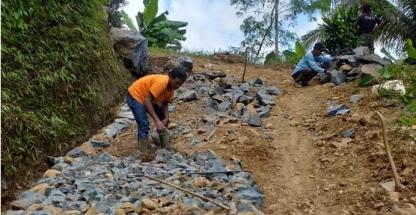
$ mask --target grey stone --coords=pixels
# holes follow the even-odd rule
[[[241,84],[239,88],[241,88],[239,89],[245,93],[249,91],[250,91],[251,87],[249,83],[244,83],[242,84]]]
[[[263,197],[262,193],[258,190],[251,187],[242,187],[240,186],[233,191],[236,192],[236,198],[247,200],[253,203],[258,206],[261,206],[263,203]]]
[[[218,111],[218,102],[213,99],[210,97],[208,97],[207,100],[207,105],[208,107]]]
[[[67,153],[67,156],[74,157],[79,157],[86,156],[86,153],[78,147],[76,147],[74,148]]]
[[[132,112],[130,111],[124,111],[126,112],[121,112],[117,113],[117,117],[122,118],[126,118],[132,120],[134,120],[134,116]]]
[[[346,75],[342,72],[335,70],[333,70],[330,72],[331,76],[331,82],[337,85],[338,85],[345,82],[346,80]]]
[[[238,102],[242,103],[246,105],[252,102],[253,100],[254,102],[254,97],[247,95],[243,95],[239,98]]]
[[[355,103],[356,103],[361,100],[364,96],[365,95],[359,94],[354,94],[356,95],[351,95],[350,98],[350,102]]]
[[[274,97],[269,94],[265,90],[261,89],[262,90],[259,90],[256,94],[257,99],[261,105],[269,105],[273,106],[275,105],[274,98]]]
[[[383,67],[381,65],[375,64],[365,64],[360,67],[360,69],[361,73],[367,75],[371,76],[372,77],[377,81],[379,81],[381,78],[379,72]]]
[[[219,71],[215,72],[211,71],[206,71],[201,74],[204,74],[206,76],[208,77],[206,78],[213,80],[213,79],[226,77],[226,74],[223,72]]]
[[[110,143],[106,141],[97,140],[93,139],[89,139],[91,140],[89,141],[91,145],[95,148],[106,148],[110,146]]]
[[[196,92],[193,90],[187,90],[183,92],[182,92],[179,97],[182,100],[186,102],[193,101],[193,100],[197,100],[198,98]]]
[[[344,115],[350,112],[350,108],[348,106],[344,105],[330,105],[327,110],[326,116],[327,116]]]
[[[250,125],[252,126],[259,127],[261,126],[262,122],[262,121],[259,115],[256,113],[248,111],[246,107],[244,110],[243,117],[243,121],[244,121]]]
[[[118,119],[116,119],[114,123],[112,123],[105,128],[104,130],[106,135],[110,137],[114,138],[121,132],[125,130],[129,127],[129,121],[126,121],[120,118]]]
[[[86,203],[88,202],[82,201],[75,201],[71,202],[68,202],[69,208],[72,209],[77,210],[83,212],[87,211],[89,207],[90,206]]]
[[[230,110],[232,106],[232,103],[228,101],[223,101],[225,102],[221,102],[218,106],[218,111],[224,112]]]
[[[354,49],[353,50],[354,54],[355,52],[355,56],[360,57],[360,56],[369,55],[370,53],[369,48],[365,46],[360,46],[362,47],[358,47]]]
[[[8,210],[5,215],[24,215],[24,210]]]
[[[42,194],[37,192],[25,191],[19,196],[17,200],[16,200],[11,203],[12,209],[27,209],[30,205],[42,202],[45,198],[46,197]]]
[[[272,107],[270,106],[262,106],[258,108],[256,108],[257,114],[258,112],[259,117],[264,118],[269,117],[271,115]]]
[[[35,211],[31,213],[29,214],[31,215],[51,215],[53,214],[48,211],[44,210],[37,210],[39,211]]]
[[[227,83],[224,79],[220,78],[222,79],[219,79],[218,84],[218,86],[222,88],[223,89],[229,89],[231,88],[231,84]]]
[[[359,59],[362,60],[373,63],[375,63],[385,66],[389,64],[390,62],[385,60],[378,55],[376,54],[372,54],[368,55],[360,56]]]
[[[169,113],[170,112],[174,112],[176,110],[176,106],[174,105],[169,105],[168,108]]]
[[[258,78],[255,78],[257,79],[253,79],[246,82],[251,86],[260,86],[266,83],[262,80]]]
[[[267,93],[271,94],[272,95],[277,95],[281,94],[280,88],[279,90],[276,86],[270,86],[266,88]]]
[[[356,129],[354,128],[350,128],[352,129],[348,129],[344,131],[341,133],[342,137],[347,138],[353,138],[355,134]]]
[[[94,188],[92,189],[86,190],[82,195],[86,200],[90,202],[91,201],[99,201],[103,200],[104,195],[102,190],[98,188]]]
[[[179,56],[180,65],[186,68],[187,72],[191,72],[193,68],[193,61],[191,57],[187,56],[181,56],[180,58]]]

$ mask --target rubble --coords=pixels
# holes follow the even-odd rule
[[[55,211],[70,211],[75,214],[79,214],[92,210],[98,213],[107,214],[114,214],[118,210],[122,210],[126,213],[138,213],[142,210],[159,211],[165,214],[169,214],[182,205],[193,211],[193,214],[201,214],[201,210],[192,209],[192,204],[203,210],[212,210],[217,207],[211,203],[192,196],[188,196],[183,192],[144,177],[142,175],[148,175],[182,187],[226,205],[233,203],[237,206],[238,212],[257,211],[263,205],[263,195],[248,172],[237,172],[230,175],[222,174],[211,174],[207,177],[189,173],[196,172],[227,171],[225,163],[211,150],[199,153],[195,153],[187,157],[171,151],[162,149],[157,151],[154,161],[144,163],[134,157],[117,158],[105,153],[97,155],[80,157],[72,164],[62,169],[62,173],[55,178],[41,178],[37,184],[45,184],[49,187],[45,193],[30,191],[26,191],[16,200],[12,203],[13,210],[9,210],[8,214],[18,213],[20,211],[26,213],[35,207],[44,210],[44,214],[52,213],[51,205]],[[56,160],[62,161],[51,168],[54,168],[63,162],[64,158]],[[107,177],[111,173],[114,177]]]

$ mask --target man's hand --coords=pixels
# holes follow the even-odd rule
[[[167,127],[169,122],[169,118],[167,116],[166,118],[162,120],[162,124],[163,123],[165,127]]]
[[[165,126],[163,122],[159,120],[158,119],[155,123],[156,129],[160,131],[160,130],[164,130],[165,128]]]

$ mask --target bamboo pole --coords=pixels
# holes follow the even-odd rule
[[[382,128],[383,142],[386,150],[390,165],[392,169],[394,178],[395,186],[395,190],[398,191],[402,188],[403,185],[400,183],[400,179],[398,175],[397,171],[391,152],[388,142],[387,137],[385,126],[385,121],[383,116],[380,112],[376,111],[376,115],[377,115],[381,122]]]
[[[176,185],[172,184],[168,182],[166,182],[160,179],[158,179],[154,177],[146,175],[144,175],[144,177],[158,182],[172,187],[177,189],[194,196],[200,198],[204,200],[212,203],[228,211],[230,210],[228,207],[211,199],[198,194],[186,189],[180,187]]]

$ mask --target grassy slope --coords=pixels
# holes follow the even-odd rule
[[[13,182],[25,181],[34,175],[35,170],[44,167],[44,156],[61,154],[78,141],[86,138],[90,132],[98,128],[111,119],[111,109],[125,96],[120,96],[124,91],[127,85],[129,75],[118,61],[113,51],[108,37],[105,13],[102,7],[106,0],[76,1],[48,1],[45,5],[33,0],[23,1],[16,1],[6,0],[1,2],[2,6],[2,62],[2,89],[1,93],[2,99],[2,152],[1,156],[2,166],[2,199],[6,198],[19,185]]]

